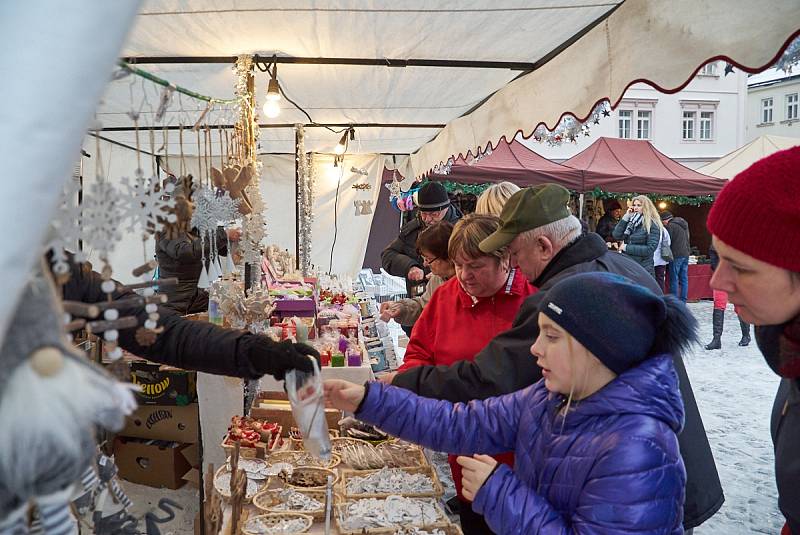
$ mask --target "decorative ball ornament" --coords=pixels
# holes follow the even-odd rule
[[[103,316],[105,320],[112,321],[117,320],[119,317],[119,312],[115,309],[109,309],[105,311],[104,312]]]
[[[104,332],[103,336],[105,341],[110,342],[116,342],[118,339],[119,333],[117,330],[113,329],[112,330],[108,330]]]
[[[46,347],[37,350],[32,353],[30,359],[30,365],[37,374],[42,377],[52,377],[58,374],[62,369],[64,365],[64,357],[61,351],[54,347]]]
[[[157,327],[157,322],[151,319],[149,319],[145,321],[144,326],[146,329],[153,330]]]
[[[101,289],[104,293],[108,293],[108,294],[112,293],[115,289],[116,287],[115,283],[111,280],[104,280],[101,285]]]
[[[152,303],[146,305],[145,310],[146,312],[151,313],[157,312],[157,310],[158,308],[156,304]]]
[[[121,348],[117,347],[112,348],[114,349],[109,350],[107,354],[110,360],[115,361],[119,360],[122,356],[122,352]]]

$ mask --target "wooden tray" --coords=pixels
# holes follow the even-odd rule
[[[335,486],[338,480],[338,476],[335,471],[319,467],[312,467],[303,467],[295,468],[293,475],[304,472],[313,472],[321,475],[327,477],[328,475],[333,476],[333,483]],[[327,482],[318,486],[310,487],[293,484],[290,479],[285,479],[286,475],[282,472],[279,477],[285,484],[285,485],[296,489],[309,490],[326,490]]]
[[[334,513],[336,526],[340,535],[385,534],[391,534],[403,528],[411,526],[411,524],[399,525],[388,527],[365,528],[354,530],[348,530],[343,527],[341,520],[346,511],[347,505],[357,500],[342,500],[334,506]],[[427,524],[417,525],[413,527],[430,528],[438,528],[442,529],[446,526],[452,525],[449,521],[447,515],[438,503],[436,499],[430,499],[441,521],[439,521]]]
[[[304,451],[276,451],[269,454],[266,459],[268,463],[273,464],[279,462],[285,462],[291,464],[296,467],[315,466],[330,469],[336,468],[341,462],[341,457],[336,454],[331,454],[331,460],[326,465],[316,464],[297,464],[297,459],[300,457],[308,457],[315,462],[319,462]]]
[[[276,525],[283,520],[292,520],[299,519],[305,522],[305,528],[301,530],[292,533],[303,533],[308,531],[311,527],[313,523],[313,518],[308,515],[296,513],[280,513],[274,514],[270,514],[258,515],[247,519],[242,530],[246,535],[260,535],[260,533],[248,530],[247,525],[254,520],[258,519],[270,526]]]
[[[263,512],[270,513],[297,513],[311,516],[316,520],[324,519],[325,515],[325,490],[305,490],[292,488],[292,490],[305,495],[318,501],[323,504],[321,508],[315,510],[303,511],[293,511],[277,509],[274,508],[282,502],[279,496],[281,491],[286,489],[265,489],[258,493],[252,500],[253,505]],[[337,500],[336,494],[334,494],[334,505]]]
[[[430,465],[421,448],[410,444],[404,444],[398,447],[406,450],[409,461],[408,463],[401,463],[397,465],[391,464],[386,465],[390,467],[401,468],[420,466],[424,467]],[[381,455],[383,450],[391,447],[395,444],[394,440],[377,445],[375,450]]]
[[[423,474],[429,477],[432,482],[433,489],[430,491],[415,493],[411,492],[404,492],[361,494],[352,494],[347,492],[347,482],[354,477],[362,477],[381,471],[379,470],[340,470],[339,493],[347,499],[355,499],[376,498],[381,499],[393,495],[399,495],[416,498],[437,498],[442,496],[444,492],[435,470],[429,466],[423,467],[408,467],[396,469],[412,474]]]

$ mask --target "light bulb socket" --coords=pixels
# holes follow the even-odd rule
[[[276,101],[281,99],[281,92],[279,84],[276,78],[271,77],[268,84],[266,96],[266,100],[272,100]]]

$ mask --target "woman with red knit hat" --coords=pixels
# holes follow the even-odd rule
[[[773,409],[771,426],[775,452],[775,467],[780,509],[786,519],[783,535],[800,535],[800,146],[774,154],[756,163],[735,177],[721,192],[711,209],[707,224],[720,259],[711,281],[712,288],[726,292],[743,320],[756,326],[755,335],[758,346],[771,369],[782,378]]]

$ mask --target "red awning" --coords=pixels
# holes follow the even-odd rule
[[[468,163],[461,157],[453,164],[449,175],[429,175],[432,180],[447,180],[464,183],[492,183],[508,181],[524,187],[547,183],[556,183],[573,190],[581,189],[582,173],[578,170],[569,168],[546,159],[517,141],[509,144],[502,140],[490,154],[475,162]]]
[[[716,195],[728,181],[699,173],[676,162],[654,148],[650,141],[621,139],[601,137],[585,150],[564,162],[563,166],[583,172],[583,191],[592,191],[596,186],[605,191],[621,193],[652,193],[693,196],[706,195]]]

